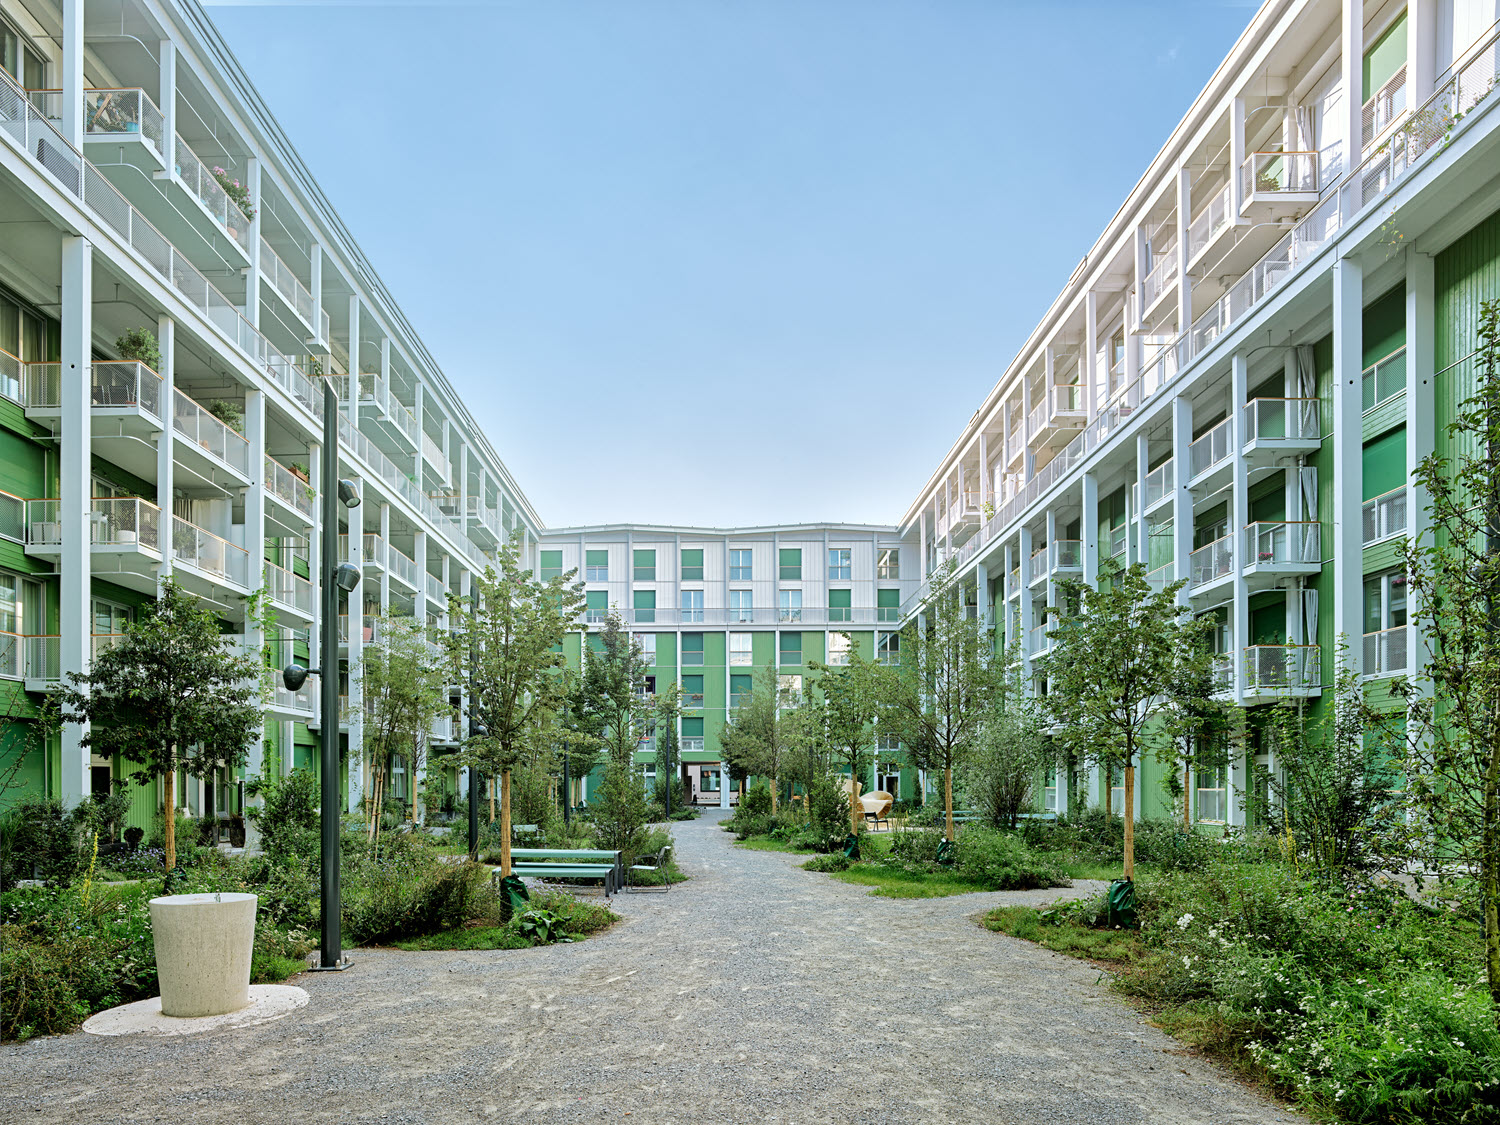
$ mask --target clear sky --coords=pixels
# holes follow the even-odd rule
[[[1180,0],[496,0],[486,3],[211,3],[209,11],[298,150],[547,525],[618,522],[736,525],[797,521],[896,522],[1251,17],[1254,4]]]

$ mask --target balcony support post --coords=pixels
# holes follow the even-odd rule
[[[265,584],[264,555],[264,520],[266,508],[265,392],[250,387],[245,393],[245,434],[249,443],[251,487],[245,493],[245,545],[250,554],[247,578],[252,594],[263,591]],[[251,652],[261,651],[266,639],[259,620],[248,612],[245,617],[243,630],[247,647]],[[247,777],[256,778],[263,773],[263,739],[252,739],[245,769]],[[272,668],[283,666],[287,661],[273,659]]]
[[[1185,167],[1179,170],[1177,182],[1177,241],[1176,252],[1178,256],[1178,300],[1177,329],[1178,333],[1186,332],[1192,324],[1191,283],[1187,271],[1189,257],[1188,232],[1191,216],[1192,168]],[[1176,452],[1185,459],[1187,453],[1186,446]],[[1187,460],[1180,460],[1177,464],[1186,466]]]
[[[1031,632],[1036,623],[1034,619],[1033,599],[1029,586],[1029,570],[1032,547],[1032,534],[1029,526],[1023,525],[1019,531],[1019,559],[1016,565],[1021,566],[1019,601],[1019,637],[1021,650],[1023,654],[1023,677],[1029,685],[1033,675],[1033,664],[1030,649]]]
[[[1435,52],[1437,17],[1437,6],[1435,0],[1407,0],[1407,106],[1412,107],[1421,105],[1432,93],[1435,76]]]
[[[1231,100],[1230,168],[1231,192],[1231,224],[1237,225],[1246,222],[1242,217],[1242,208],[1245,202],[1245,193],[1243,189],[1243,166],[1246,159],[1245,124],[1245,103],[1243,98],[1237,96]]]
[[[177,54],[175,42],[168,39],[159,41],[159,75],[158,100],[163,119],[161,144],[164,166],[163,178],[170,181],[174,174],[176,163],[176,68]],[[252,198],[259,199],[259,193],[252,188]],[[258,226],[251,229],[258,231]]]
[[[977,605],[978,623],[984,628],[988,628],[991,623],[992,609],[987,565],[982,561],[977,561],[974,569],[978,607]]]
[[[1248,361],[1244,351],[1236,351],[1231,358],[1230,402],[1232,465],[1232,490],[1230,507],[1231,553],[1233,572],[1233,605],[1231,623],[1234,640],[1232,651],[1241,654],[1246,645],[1253,643],[1249,633],[1248,592],[1245,569],[1251,560],[1246,544],[1248,517],[1247,473],[1244,452],[1246,437],[1246,401],[1248,377]],[[1244,658],[1235,661],[1235,701],[1243,706],[1246,684]]]
[[[156,503],[162,514],[161,543],[161,561],[158,566],[158,589],[173,574],[173,502],[175,479],[175,431],[172,420],[175,412],[175,323],[169,316],[159,316],[156,328],[161,379],[159,406],[162,424],[157,447],[157,482]]]
[[[434,610],[427,603],[425,580],[420,577],[426,574],[427,562],[427,532],[417,529],[414,538],[414,559],[417,589],[414,598],[414,615],[418,623],[426,625],[427,617]]]
[[[349,296],[348,309],[349,337],[349,358],[346,382],[348,389],[344,396],[344,407],[352,427],[358,428],[360,395],[359,378],[362,367],[360,352],[361,322],[360,297],[356,294]],[[315,311],[314,325],[321,322]],[[321,262],[320,256],[313,260]]]
[[[264,208],[258,205],[262,197],[262,163],[257,157],[250,157],[247,162],[246,171],[247,186],[252,200],[257,201],[255,217],[250,221],[247,250],[250,261],[246,278],[245,317],[258,331],[261,327],[260,314],[260,285],[263,266],[261,250]]]
[[[381,615],[388,615],[390,611],[390,573],[389,556],[387,552],[387,558],[381,561],[379,605]],[[380,537],[388,553],[390,549],[390,527],[391,507],[389,503],[382,503],[380,507]]]
[[[60,441],[58,446],[60,475],[59,512],[61,552],[59,670],[63,675],[87,668],[90,641],[91,551],[91,440],[92,246],[85,238],[65,235],[62,244]],[[71,809],[90,794],[90,751],[81,743],[88,726],[71,723],[63,725],[59,798]],[[76,16],[75,36],[64,45],[70,51],[82,52],[82,2],[77,0],[67,5],[64,13]],[[76,107],[81,112],[81,92]]]
[[[982,526],[985,521],[983,506],[989,499],[990,472],[988,455],[987,436],[985,429],[981,428],[978,439],[979,465],[979,498],[980,510],[979,521]]]
[[[1363,0],[1341,0],[1341,72],[1344,149],[1341,175],[1359,166],[1362,158],[1363,136],[1363,101],[1364,5]]]
[[[1334,602],[1333,611],[1334,642],[1349,642],[1347,657],[1356,673],[1360,671],[1363,647],[1352,642],[1363,635],[1362,516],[1362,343],[1363,289],[1361,265],[1356,259],[1340,258],[1333,266],[1333,521]]]
[[[1136,484],[1133,516],[1136,527],[1134,561],[1141,563],[1147,573],[1151,570],[1147,521],[1144,513],[1146,505],[1146,478],[1149,467],[1150,448],[1148,435],[1143,430],[1137,434],[1136,449]]]
[[[1086,423],[1091,423],[1095,418],[1102,403],[1102,397],[1099,392],[1098,380],[1104,377],[1104,373],[1097,370],[1098,302],[1096,291],[1091,288],[1085,295],[1085,326],[1084,353],[1079,363],[1086,385],[1084,391],[1085,401],[1081,404],[1085,412]]]
[[[1406,250],[1406,292],[1407,382],[1406,405],[1407,523],[1408,535],[1420,544],[1430,533],[1429,494],[1410,477],[1411,471],[1434,451],[1436,430],[1434,373],[1436,340],[1434,258],[1409,245]],[[1415,613],[1407,616],[1407,675],[1418,677],[1429,660]],[[1424,0],[1417,0],[1410,9],[1423,8],[1429,37],[1433,20]],[[1409,28],[1409,36],[1416,34],[1416,28]]]
[[[310,249],[310,295],[312,299],[311,323],[315,333],[319,330],[322,322],[323,297],[322,290],[322,253],[321,244],[314,242]],[[358,324],[355,322],[351,324],[351,333],[349,351],[351,366],[357,367]]]
[[[1083,579],[1089,586],[1096,586],[1100,561],[1098,507],[1098,486],[1096,474],[1086,471],[1081,479],[1082,522],[1082,555]]]
[[[81,152],[84,144],[84,96],[85,0],[63,0],[62,71],[62,131],[65,138],[73,147]]]
[[[1173,546],[1174,580],[1190,580],[1177,593],[1178,604],[1186,605],[1190,596],[1191,562],[1194,527],[1193,499],[1187,484],[1190,473],[1190,450],[1193,434],[1192,401],[1185,393],[1175,397],[1172,402],[1173,482],[1174,492],[1173,521]]]

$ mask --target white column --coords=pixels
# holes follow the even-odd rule
[[[1244,202],[1242,167],[1246,158],[1245,119],[1245,105],[1243,97],[1234,97],[1231,102],[1230,165],[1232,211],[1231,222],[1237,224],[1244,222],[1240,212]]]
[[[1191,308],[1191,284],[1187,272],[1189,258],[1188,231],[1191,215],[1191,197],[1192,171],[1188,167],[1179,170],[1177,188],[1177,243],[1176,252],[1178,256],[1178,310],[1177,327],[1179,332],[1186,331],[1192,323]]]
[[[1103,374],[1096,369],[1098,328],[1096,292],[1091,288],[1085,295],[1085,317],[1084,352],[1080,364],[1086,387],[1084,392],[1086,417],[1091,421],[1095,418],[1102,401],[1097,384]]]
[[[1149,439],[1143,431],[1137,435],[1136,464],[1136,495],[1134,516],[1136,525],[1136,560],[1141,563],[1148,574],[1151,568],[1149,549],[1148,524],[1144,512],[1146,504],[1146,488],[1145,481],[1148,473],[1150,452]]]
[[[1097,478],[1090,472],[1083,475],[1081,483],[1081,497],[1083,509],[1081,521],[1083,580],[1093,587],[1097,580],[1100,558],[1098,516],[1098,491]]]
[[[1409,107],[1421,105],[1432,93],[1435,77],[1437,6],[1434,0],[1407,0],[1407,87],[1406,102]]]
[[[245,493],[245,546],[249,554],[249,582],[252,592],[260,591],[264,585],[264,521],[266,506],[264,483],[265,479],[265,394],[260,390],[248,387],[245,392],[245,435],[248,442],[251,486]],[[263,738],[252,739],[245,769],[246,777],[259,777],[264,771]],[[266,639],[258,621],[247,613],[244,630],[247,648],[254,653],[264,646]]]
[[[256,328],[260,329],[260,283],[263,266],[261,251],[264,209],[261,205],[262,195],[262,164],[258,158],[250,157],[247,162],[246,177],[250,198],[256,202],[255,216],[250,222],[248,251],[250,262],[246,276],[245,318]]]
[[[988,569],[984,561],[976,562],[974,573],[975,577],[978,606],[978,620],[982,626],[989,627],[992,623],[992,603],[989,585]]]
[[[979,475],[979,501],[981,508],[980,521],[982,525],[985,521],[983,506],[990,499],[990,472],[987,445],[987,435],[982,428],[978,439],[980,464]],[[1002,407],[1002,419],[1004,415],[1004,407]]]
[[[174,174],[176,162],[175,152],[176,138],[175,116],[176,94],[175,66],[176,60],[176,48],[173,40],[160,40],[159,45],[159,75],[158,104],[163,116],[162,135],[161,143],[165,168],[161,178],[170,180]],[[252,199],[259,200],[259,192],[252,190]],[[252,187],[258,187],[258,183],[252,178]]]
[[[416,426],[416,450],[414,456],[414,472],[417,489],[422,490],[425,477],[423,464],[422,437],[425,432],[424,426],[425,400],[425,386],[419,381],[415,386],[413,410]]]
[[[174,491],[174,432],[171,419],[174,415],[175,381],[175,322],[167,316],[159,316],[156,329],[160,362],[160,409],[164,424],[159,434],[157,450],[157,484],[156,503],[162,514],[160,534],[163,547],[161,561],[158,566],[158,586],[173,574],[173,554],[167,546],[171,541],[172,500]]]
[[[381,615],[388,615],[390,611],[390,568],[388,563],[391,546],[390,531],[390,519],[391,509],[389,503],[382,503],[380,507],[379,533],[386,556],[380,571],[380,585],[379,602]]]
[[[427,603],[425,582],[423,577],[426,573],[427,561],[427,547],[428,537],[425,531],[417,530],[414,537],[414,559],[417,575],[417,591],[414,598],[414,616],[418,622],[425,625],[430,608]]]
[[[359,395],[359,376],[362,372],[362,360],[360,355],[361,325],[360,298],[356,295],[351,295],[348,302],[349,340],[349,371],[347,375],[347,390],[344,395],[345,410],[352,426],[358,427]],[[315,317],[314,324],[319,323]]]
[[[91,428],[92,246],[85,238],[66,235],[62,241],[61,279],[61,405],[59,454],[61,547],[59,667],[64,675],[84,671],[89,655],[91,575]],[[65,724],[62,730],[60,797],[69,808],[77,804],[90,793],[89,750],[80,743],[88,727],[78,724]],[[65,11],[78,15],[78,46],[81,54],[81,3],[73,3]],[[163,543],[170,542],[170,528],[162,528]]]
[[[1345,137],[1344,168],[1345,172],[1359,166],[1362,155],[1362,104],[1364,29],[1363,0],[1342,0],[1341,57],[1341,73],[1344,118],[1342,131]]]
[[[1359,262],[1344,257],[1333,264],[1333,485],[1334,640],[1350,642],[1349,657],[1356,673],[1361,668],[1363,620],[1362,532],[1362,276]]]
[[[1432,257],[1409,246],[1406,252],[1406,334],[1407,341],[1406,454],[1408,475],[1435,449],[1435,343],[1434,262]],[[1420,544],[1430,531],[1429,495],[1409,476],[1407,507],[1408,533]],[[1416,675],[1426,665],[1428,656],[1415,614],[1408,613],[1408,675]]]
[[[322,286],[322,252],[320,243],[314,242],[310,250],[310,292],[312,299],[311,321],[315,336],[320,330],[323,303]],[[351,365],[355,363],[354,354],[358,338],[357,333],[351,338],[350,357]]]
[[[1032,549],[1032,535],[1029,527],[1024,525],[1019,530],[1019,548],[1021,568],[1019,600],[1020,616],[1019,629],[1023,662],[1023,677],[1029,685],[1033,674],[1030,646],[1031,631],[1034,626],[1033,600],[1029,589],[1029,561]]]
[[[1236,351],[1231,358],[1230,413],[1232,484],[1229,519],[1233,573],[1233,600],[1231,630],[1233,636],[1235,700],[1243,705],[1246,684],[1243,651],[1251,642],[1248,617],[1248,590],[1244,569],[1248,560],[1245,548],[1245,527],[1248,522],[1248,501],[1246,463],[1244,457],[1245,435],[1245,419],[1244,404],[1247,391],[1248,372],[1247,357],[1243,351]]]
[[[61,47],[62,63],[62,133],[70,144],[81,151],[84,143],[84,112],[83,101],[85,86],[84,70],[85,24],[85,0],[63,0],[63,34]]]
[[[1173,529],[1174,580],[1191,580],[1191,558],[1194,528],[1193,498],[1187,486],[1190,470],[1190,448],[1193,436],[1192,403],[1185,393],[1180,393],[1172,401],[1173,478],[1174,486]],[[1188,604],[1189,587],[1185,585],[1178,592],[1178,604]]]

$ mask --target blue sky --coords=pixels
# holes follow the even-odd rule
[[[728,525],[815,520],[896,522],[1250,18],[1254,6],[1201,0],[1013,3],[1002,0],[497,0],[465,4],[213,3],[209,11],[313,173],[547,524],[634,522]]]

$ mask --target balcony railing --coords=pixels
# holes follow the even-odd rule
[[[1405,673],[1408,668],[1408,629],[1405,625],[1363,634],[1363,673],[1366,677],[1381,676]]]
[[[1260,440],[1316,441],[1320,438],[1319,400],[1312,398],[1281,399],[1277,398],[1255,398],[1244,406],[1245,442]]]
[[[1191,585],[1195,587],[1204,585],[1232,575],[1233,571],[1233,539],[1229,536],[1225,536],[1194,551],[1190,556]]]
[[[160,511],[156,506],[138,498],[96,498],[91,501],[90,524],[90,543],[96,546],[139,547],[155,552],[160,548]],[[56,499],[33,499],[26,502],[27,542],[34,546],[62,546],[61,501]]]
[[[202,204],[209,213],[241,248],[248,251],[250,221],[230,197],[209,168],[178,134],[176,138],[176,163],[175,172],[184,185]]]
[[[0,632],[0,678],[35,680],[54,683],[61,679],[59,652],[61,639],[54,635],[24,635]]]
[[[1232,195],[1231,184],[1227,184],[1211,198],[1191,221],[1188,231],[1188,257],[1190,262],[1199,255],[1229,223],[1232,213]]]
[[[310,327],[316,331],[318,326],[313,323],[314,302],[311,292],[263,236],[260,240],[260,264],[261,272],[288,304],[303,320]]]
[[[174,515],[173,520],[173,556],[175,560],[243,587],[248,587],[249,555],[245,549]]]
[[[1043,622],[1042,624],[1034,625],[1029,632],[1027,654],[1034,656],[1043,653],[1050,647],[1051,642],[1048,636],[1049,623]]]
[[[400,432],[415,446],[419,442],[420,429],[411,410],[391,393],[388,385],[378,374],[366,373],[359,376],[360,398],[362,404],[373,404],[392,420]]]
[[[19,358],[0,349],[0,396],[20,404],[26,404],[24,386],[25,366]]]
[[[1252,152],[1241,165],[1241,183],[1242,197],[1247,201],[1257,195],[1300,194],[1317,194],[1319,154],[1315,152]]]
[[[174,389],[173,429],[178,434],[195,443],[218,460],[243,475],[249,476],[249,444],[246,438],[232,429],[181,391]]]
[[[313,598],[313,587],[309,581],[289,570],[267,562],[264,569],[265,589],[273,602],[308,615],[312,614]]]
[[[1083,543],[1079,540],[1055,540],[1049,547],[1049,559],[1052,570],[1081,570],[1083,565]]]
[[[137,407],[160,421],[162,378],[145,364],[135,361],[93,361],[91,365],[91,406],[101,408]],[[61,406],[62,367],[60,363],[41,362],[25,365],[24,382],[25,405],[34,408],[57,408]]]
[[[1153,591],[1160,592],[1174,581],[1174,563],[1168,563],[1148,572],[1146,576],[1146,582]]]
[[[1315,564],[1321,561],[1321,524],[1315,521],[1271,522],[1259,521],[1248,524],[1244,529],[1245,558],[1247,565],[1273,566],[1280,564]]]
[[[1367,544],[1404,532],[1407,527],[1407,488],[1403,486],[1365,502],[1362,508],[1363,543]]]
[[[272,671],[267,674],[267,681],[269,688],[270,705],[276,709],[310,714],[314,712],[313,691],[311,684],[316,681],[309,681],[295,693],[286,689],[279,672]]]
[[[1406,349],[1404,345],[1362,371],[1362,410],[1368,411],[1381,404],[1404,394],[1406,387]]]
[[[1174,487],[1174,460],[1169,459],[1146,475],[1144,507],[1149,508],[1172,494]]]
[[[158,155],[162,155],[163,115],[152,99],[140,88],[123,88],[119,89],[88,89],[84,91],[84,123],[86,136],[93,137],[121,135],[129,137],[140,136],[154,148]]]
[[[416,562],[407,556],[394,546],[388,544],[386,550],[386,565],[392,575],[403,582],[414,590],[418,589],[418,568]]]
[[[1245,681],[1245,690],[1296,693],[1303,693],[1321,685],[1320,647],[1316,645],[1254,645],[1243,649]]]
[[[1206,433],[1192,442],[1189,449],[1190,465],[1190,479],[1194,479],[1227,460],[1231,453],[1231,419],[1226,418]]]
[[[1407,95],[1406,67],[1403,63],[1395,72],[1362,107],[1362,147],[1367,147],[1405,112],[1408,100]]]
[[[1051,414],[1054,418],[1066,415],[1082,414],[1085,409],[1083,393],[1085,387],[1075,384],[1053,386],[1050,390]]]
[[[437,603],[441,609],[445,609],[447,605],[447,591],[441,579],[430,573],[424,574],[425,582],[425,591],[428,599]]]
[[[316,494],[307,482],[297,476],[270,456],[266,456],[264,465],[266,490],[311,521],[313,514],[313,505]]]
[[[1156,254],[1158,260],[1147,275],[1142,280],[1141,309],[1144,311],[1154,305],[1167,290],[1176,282],[1178,275],[1178,257],[1176,243]]]

